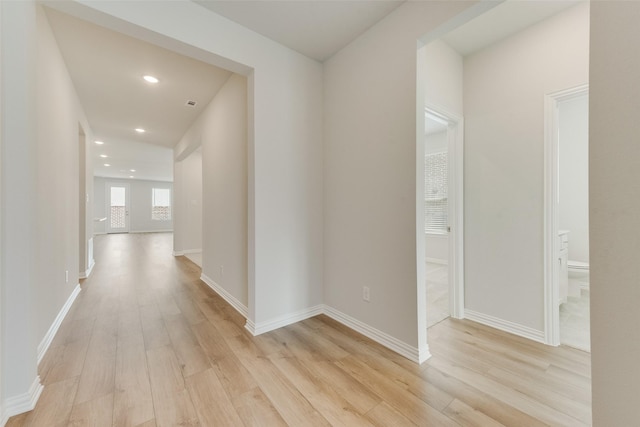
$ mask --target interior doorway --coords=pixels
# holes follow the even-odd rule
[[[202,145],[201,145],[184,159],[175,161],[174,166],[175,202],[176,214],[174,222],[174,255],[184,255],[202,269],[203,263],[203,169]]]
[[[463,180],[462,157],[463,151],[462,118],[434,106],[429,106],[425,108],[424,157],[422,172],[424,179],[422,198],[424,205],[424,221],[417,233],[425,244],[424,271],[426,294],[426,328],[430,327],[450,316],[456,318],[464,318],[463,219]]]
[[[129,217],[129,183],[106,183],[107,213],[107,233],[128,233],[130,224]]]
[[[427,309],[427,329],[450,316],[448,268],[449,250],[448,215],[448,145],[447,140],[448,126],[447,122],[427,112],[425,116],[425,208],[425,223],[424,227],[425,241],[425,250]]]
[[[588,85],[582,85],[550,94],[546,97],[545,176],[546,182],[545,193],[545,338],[547,343],[553,345],[564,344],[590,352],[590,346],[588,212]]]
[[[78,219],[78,223],[79,267],[79,278],[86,278],[90,267],[89,262],[92,258],[90,243],[92,246],[92,239],[87,239],[87,209],[89,194],[87,191],[87,183],[86,162],[87,158],[86,153],[86,135],[81,125],[78,128]]]
[[[574,98],[559,102],[559,233],[564,233],[560,248],[561,267],[560,272],[561,295],[560,310],[560,343],[566,345],[590,352],[590,316],[589,269],[589,200],[588,129],[588,94],[584,93]]]

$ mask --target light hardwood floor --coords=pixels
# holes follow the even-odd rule
[[[171,234],[98,235],[96,242],[97,264],[38,369],[45,388],[34,411],[11,418],[8,426],[321,426],[332,425],[355,426],[578,426],[590,424],[590,356],[586,353],[566,347],[552,348],[466,321],[447,319],[428,330],[433,358],[419,366],[322,315],[254,338],[243,328],[244,319],[198,279],[200,269],[184,257],[171,257]]]

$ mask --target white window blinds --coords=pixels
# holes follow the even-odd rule
[[[448,182],[447,159],[447,152],[439,152],[425,155],[425,233],[434,233],[441,234],[447,232],[448,222]]]

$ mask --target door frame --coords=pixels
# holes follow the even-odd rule
[[[544,342],[549,345],[556,346],[560,345],[560,324],[559,307],[560,303],[559,288],[559,267],[557,261],[560,253],[560,249],[557,236],[559,231],[559,117],[559,103],[589,94],[589,84],[584,84],[550,93],[545,95],[544,106],[545,119],[544,124],[544,246]]]
[[[105,184],[105,208],[107,220],[105,230],[107,234],[128,233],[130,232],[130,217],[129,213],[130,207],[130,183],[112,182],[107,181]],[[111,187],[125,187],[125,206],[126,210],[125,217],[125,229],[121,231],[113,231],[111,227],[111,217],[110,206],[111,200],[110,201],[111,190],[110,192]]]
[[[464,213],[463,209],[464,203],[464,184],[463,131],[464,127],[463,118],[446,111],[440,107],[428,104],[425,108],[425,114],[447,126],[447,157],[448,179],[448,224],[449,228],[448,259],[449,305],[451,317],[458,319],[464,318],[464,255],[463,245]]]
[[[457,115],[440,106],[425,102],[425,106],[421,113],[423,118],[428,115],[447,125],[448,175],[448,220],[449,226],[448,269],[450,316],[459,319],[464,318],[464,122],[463,117]],[[421,363],[430,356],[428,350],[426,329],[426,280],[424,223],[425,219],[424,208],[424,178],[425,174],[424,163],[425,150],[424,131],[424,119],[418,121],[422,135],[418,138],[416,166],[416,184],[417,220],[416,224],[417,250],[417,278],[419,345],[420,350],[419,362]],[[426,342],[421,342],[423,336]]]

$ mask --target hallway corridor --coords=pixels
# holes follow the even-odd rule
[[[96,236],[96,266],[67,316],[38,369],[45,388],[34,411],[11,418],[7,426],[272,426],[319,426],[324,425],[365,426],[495,426],[590,425],[590,365],[587,353],[568,348],[552,348],[467,321],[445,320],[429,330],[429,340],[433,357],[421,367],[322,315],[254,338],[244,328],[244,319],[199,279],[200,269],[184,257],[172,257],[172,234],[119,234]]]

